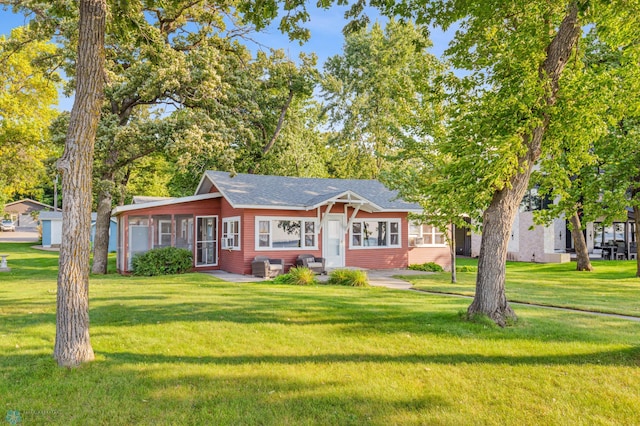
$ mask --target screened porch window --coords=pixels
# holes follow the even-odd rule
[[[132,270],[132,260],[135,255],[147,252],[150,248],[150,221],[148,216],[130,216],[128,219],[128,229],[129,233],[128,238],[129,255],[127,261],[128,269]]]
[[[152,218],[155,225],[154,242],[154,248],[159,248],[170,247],[172,244],[172,219],[171,215],[153,215]]]
[[[194,230],[194,219],[193,215],[175,215],[175,247],[184,249],[193,250]]]
[[[153,248],[176,247],[193,251],[194,247],[194,215],[134,215],[119,219],[122,232],[119,243],[119,250],[121,250],[125,240],[128,248],[124,260],[127,270],[132,270],[132,260],[135,255],[144,253]],[[128,231],[125,231],[124,222],[128,227]]]
[[[215,216],[196,217],[196,266],[210,266],[217,265],[217,217]]]

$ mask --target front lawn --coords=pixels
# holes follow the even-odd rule
[[[640,317],[640,278],[635,277],[636,261],[592,261],[595,270],[591,272],[579,272],[575,270],[576,266],[575,262],[560,264],[543,264],[519,262],[507,262],[506,287],[506,294],[509,301],[529,303],[635,316]],[[450,283],[450,273],[442,273],[420,276],[408,276],[404,278],[413,284],[415,288],[429,291],[474,296],[476,272],[458,272],[457,277],[458,283],[454,284]],[[476,259],[458,259],[459,265],[473,268],[478,265]],[[521,308],[516,307],[516,312]]]
[[[0,274],[0,400],[5,413],[18,413],[23,424],[122,424],[363,425],[441,425],[640,424],[640,323],[529,307],[518,308],[521,322],[504,330],[487,323],[470,323],[459,319],[469,300],[388,289],[323,286],[302,287],[268,284],[223,283],[203,274],[148,278],[109,276],[91,278],[91,334],[97,361],[76,369],[58,369],[51,357],[55,332],[56,254],[34,251],[22,245],[1,244],[0,251],[10,253],[12,272]]]

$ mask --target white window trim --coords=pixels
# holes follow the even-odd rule
[[[201,216],[195,216],[194,219],[194,266],[197,268],[205,267],[218,266],[219,262],[219,257],[218,246],[217,242],[219,229],[218,230],[219,222],[219,217],[216,215],[205,215]],[[198,240],[198,219],[202,218],[214,218],[216,227],[216,235],[213,236],[214,240],[210,240],[202,241]],[[216,262],[212,264],[197,264],[197,256],[198,244],[203,242],[214,242],[213,246],[215,251],[215,256]]]
[[[279,216],[256,216],[255,219],[254,245],[256,251],[290,251],[311,250],[318,250],[319,227],[317,218],[313,217],[301,217]],[[291,221],[302,221],[303,223],[301,230],[301,247],[284,247],[280,248],[266,247],[259,247],[259,241],[260,231],[259,224],[260,221],[274,221],[272,220]],[[314,240],[315,244],[312,246],[304,246],[305,236],[304,229],[304,222],[310,222],[314,223]],[[273,242],[273,239],[271,235],[271,225],[270,227],[270,246]]]
[[[221,247],[226,250],[233,251],[241,251],[241,216],[233,216],[235,217],[222,218],[222,234]],[[237,222],[238,226],[237,228],[238,242],[238,246],[232,245],[233,246],[224,245],[225,239],[232,238],[236,234],[232,233],[230,235],[228,231],[229,227],[229,223]],[[227,228],[227,233],[224,232],[225,224]]]
[[[448,247],[447,243],[437,244],[434,243],[430,244],[422,243],[424,244],[411,244],[409,243],[409,247]],[[431,232],[432,241],[435,241],[435,234],[444,234],[444,232],[434,232],[440,229],[435,226],[427,223],[421,223],[419,224],[415,223],[414,226],[420,226],[421,229],[423,225],[432,225],[432,234]],[[411,240],[411,235],[417,235],[411,233],[411,223],[409,226],[408,239],[409,242]],[[423,238],[424,233],[421,232],[419,238]]]
[[[356,250],[364,250],[387,249],[395,249],[402,248],[402,219],[378,218],[358,218],[353,220],[350,224],[349,229],[349,249]],[[387,222],[387,239],[390,243],[390,223],[398,223],[398,245],[393,245],[389,244],[385,246],[353,246],[353,225],[357,222]]]
[[[173,246],[172,245],[173,236],[172,238],[173,228],[173,221],[170,219],[161,219],[156,222],[158,223],[157,230],[158,246],[162,246],[162,237],[168,235],[170,240],[170,242],[169,246]],[[162,225],[168,223],[169,223],[170,227],[170,232],[168,233],[163,233],[162,230]]]

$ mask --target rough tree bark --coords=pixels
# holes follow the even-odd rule
[[[94,241],[93,262],[91,272],[94,274],[107,274],[108,260],[109,235],[111,218],[111,212],[114,192],[118,187],[115,176],[116,171],[120,168],[133,163],[136,159],[144,156],[152,151],[146,150],[138,155],[127,158],[120,158],[120,154],[119,150],[114,148],[109,151],[104,166],[105,170],[100,177],[100,185],[97,197],[97,210],[96,227]],[[119,116],[119,126],[126,126],[129,122],[131,116],[134,100],[128,100],[121,104],[111,101],[111,113]]]
[[[587,244],[581,229],[581,222],[578,213],[575,213],[570,219],[572,230],[572,235],[576,252],[577,268],[578,271],[593,271],[593,267],[590,261]]]
[[[106,162],[106,172],[102,174],[100,181],[100,186],[97,197],[97,208],[96,231],[94,241],[93,263],[91,272],[95,274],[107,274],[108,260],[109,235],[111,219],[111,214],[114,192],[120,187],[121,192],[126,186],[130,175],[130,171],[126,173],[121,182],[116,182],[115,171],[131,165],[138,159],[146,156],[152,153],[156,149],[146,149],[135,155],[125,158],[119,158],[119,153],[116,149],[109,153],[109,158]],[[124,126],[128,121],[130,113],[126,112],[121,115],[120,125]],[[121,196],[121,200],[125,197]]]
[[[93,263],[91,272],[95,274],[107,274],[109,237],[110,228],[112,203],[113,198],[112,193],[113,186],[108,184],[104,180],[101,182],[102,186],[98,194],[98,199],[96,225],[94,241],[94,250]],[[113,178],[107,181],[111,183]]]
[[[520,171],[512,177],[508,185],[495,193],[489,206],[483,214],[483,228],[474,299],[467,312],[469,318],[479,314],[485,314],[497,324],[504,327],[509,321],[515,321],[517,317],[507,301],[505,293],[506,258],[510,232],[520,203],[528,186],[533,166],[540,157],[542,140],[548,127],[550,117],[544,113],[541,124],[529,134],[523,136],[523,141],[526,151],[519,159]],[[546,100],[547,105],[555,105],[559,84],[559,79],[570,56],[577,43],[580,32],[578,20],[578,8],[576,2],[572,2],[556,34],[546,49],[546,57],[539,70],[540,82],[547,89]]]
[[[58,169],[63,176],[62,191],[64,200],[63,211],[63,230],[60,251],[57,297],[56,333],[54,356],[60,366],[72,367],[95,359],[89,336],[89,309],[88,299],[91,207],[92,195],[92,166],[95,139],[103,96],[105,55],[104,50],[107,5],[105,0],[80,0],[79,5],[80,11],[78,49],[76,68],[76,93],[65,143],[65,151],[58,163]]]

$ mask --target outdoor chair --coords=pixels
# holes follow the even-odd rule
[[[616,241],[617,249],[615,259],[618,260],[623,260],[627,259],[627,252],[626,243],[623,241]]]
[[[629,260],[636,260],[637,258],[637,242],[630,242],[629,253],[629,257],[628,255]]]
[[[253,259],[252,265],[252,274],[257,277],[268,278],[272,278],[283,273],[284,273],[284,259],[272,259],[262,256],[258,256]]]
[[[316,257],[311,254],[300,254],[296,261],[296,265],[305,267],[311,270],[315,273],[320,274],[326,274],[325,263],[325,259],[321,257]]]

